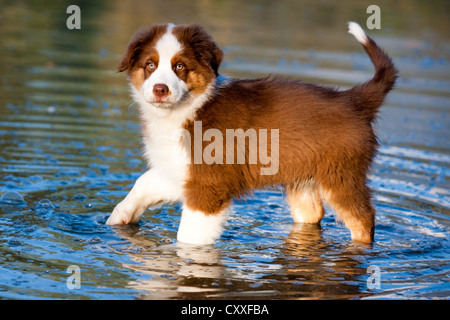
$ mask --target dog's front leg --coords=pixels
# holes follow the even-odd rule
[[[223,226],[227,218],[228,214],[226,209],[214,214],[206,214],[200,211],[191,209],[186,205],[184,205],[177,237],[178,242],[197,245],[207,245],[214,244],[217,239],[221,236]]]
[[[168,185],[167,180],[160,176],[157,171],[151,169],[139,177],[131,190],[128,194],[114,209],[106,223],[110,225],[137,223],[142,215],[149,206],[154,206],[162,203],[166,201],[174,201],[176,197],[174,194],[174,188]]]

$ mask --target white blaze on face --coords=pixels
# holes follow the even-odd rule
[[[157,43],[155,47],[159,56],[159,61],[156,69],[144,83],[142,87],[142,93],[145,100],[159,107],[170,106],[178,103],[188,91],[186,83],[179,78],[174,71],[172,63],[172,59],[176,54],[182,50],[182,45],[172,33],[173,25],[169,25],[167,32],[165,33]],[[153,92],[153,89],[156,84],[164,84],[169,88],[169,92],[168,96],[164,98],[162,102],[158,102]]]

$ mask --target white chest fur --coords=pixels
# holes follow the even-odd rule
[[[190,161],[190,153],[182,143],[183,131],[183,126],[187,120],[193,120],[197,109],[203,105],[209,97],[216,83],[213,81],[205,92],[173,108],[165,109],[161,108],[157,108],[143,99],[143,95],[132,86],[132,92],[135,100],[139,105],[143,127],[144,151],[144,155],[151,170],[158,172],[166,184],[173,184],[174,192],[178,194],[176,201],[182,201],[182,187],[186,178],[187,172],[187,165]],[[172,201],[176,200],[171,197]]]
[[[182,144],[181,137],[182,127],[186,119],[185,117],[177,113],[172,113],[162,117],[155,115],[144,110],[141,115],[143,124],[144,156],[147,161],[150,168],[158,171],[167,179],[174,183],[183,183],[186,177],[186,167],[189,160],[187,150]]]

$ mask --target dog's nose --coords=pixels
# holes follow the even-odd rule
[[[169,91],[169,89],[167,85],[163,84],[155,84],[153,88],[153,93],[155,96],[162,97],[168,95]]]

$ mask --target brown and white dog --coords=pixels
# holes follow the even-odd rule
[[[241,197],[255,189],[270,185],[282,185],[285,189],[295,223],[319,223],[324,215],[323,201],[335,209],[338,218],[350,229],[352,240],[368,243],[373,242],[375,210],[371,203],[371,193],[366,184],[366,175],[377,149],[377,139],[371,125],[387,93],[394,87],[397,72],[391,60],[363,30],[357,23],[349,22],[349,31],[363,46],[375,66],[375,75],[371,80],[345,91],[340,91],[315,85],[273,77],[251,80],[228,79],[222,82],[218,70],[224,53],[199,25],[156,25],[138,32],[130,42],[118,68],[120,72],[127,70],[133,97],[140,107],[145,156],[150,169],[139,178],[125,199],[116,206],[106,224],[121,224],[136,223],[147,208],[166,202],[182,202],[183,209],[177,238],[179,242],[195,244],[213,244],[220,236],[227,214],[227,209],[234,198]],[[257,148],[237,146],[237,141],[213,151],[215,161],[197,161],[195,151],[205,152],[212,142],[220,142],[217,135],[204,138],[207,132],[227,134],[230,129],[259,130],[267,135],[267,130],[274,130],[265,146],[278,156],[271,165],[277,169],[270,174],[263,174],[261,169],[268,167],[260,156],[256,162],[248,161]],[[246,162],[224,163],[220,157],[230,156],[230,145],[233,153],[244,152]],[[200,144],[196,143],[196,134],[200,134]]]

